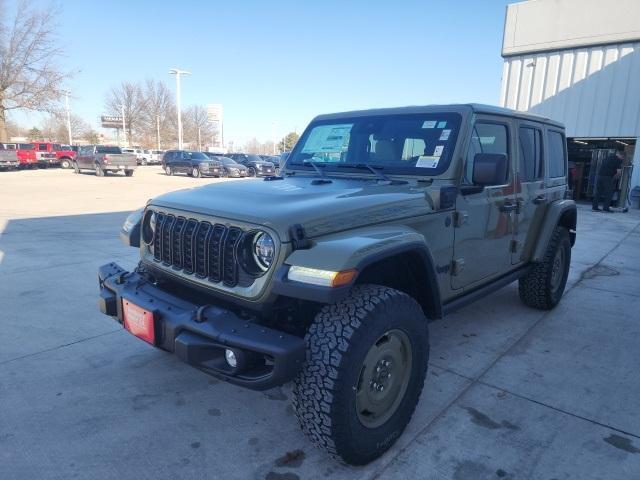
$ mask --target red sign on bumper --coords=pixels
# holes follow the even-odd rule
[[[124,328],[134,335],[151,344],[155,344],[155,333],[153,313],[145,310],[138,306],[123,299]]]

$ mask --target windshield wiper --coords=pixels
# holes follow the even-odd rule
[[[380,171],[385,168],[382,166],[373,166],[369,164],[363,163],[356,164],[338,164],[336,168],[347,168],[366,169],[377,176],[380,179],[387,182],[393,182],[390,178]]]
[[[315,170],[321,177],[326,177],[326,174],[322,168],[320,168],[319,163],[308,160],[303,160],[302,164],[305,165],[311,165]]]

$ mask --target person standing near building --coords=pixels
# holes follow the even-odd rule
[[[615,182],[619,175],[625,155],[623,150],[617,150],[614,155],[610,155],[601,161],[596,177],[594,193],[593,197],[592,210],[596,211],[600,211],[599,204],[601,197],[603,204],[603,210],[606,212],[611,212],[610,207],[614,191]]]

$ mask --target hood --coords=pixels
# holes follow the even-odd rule
[[[403,183],[390,185],[382,184],[370,178],[331,179],[331,183],[317,183],[318,177],[288,177],[284,179],[267,181],[261,179],[215,183],[191,189],[168,193],[150,200],[151,205],[169,208],[227,219],[231,222],[236,220],[269,227],[275,230],[283,241],[287,241],[290,227],[296,224],[301,224],[310,238],[334,232],[407,217],[413,217],[431,212],[431,198],[426,195],[427,187]]]

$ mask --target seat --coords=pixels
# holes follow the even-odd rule
[[[377,140],[375,146],[375,150],[373,160],[377,162],[388,162],[397,160],[395,152],[395,148],[393,142],[389,140]]]

